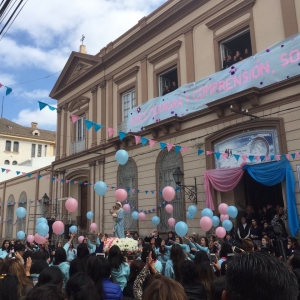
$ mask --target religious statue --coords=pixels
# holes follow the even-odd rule
[[[120,238],[125,238],[124,227],[124,210],[123,210],[121,202],[116,202],[116,204],[115,204],[110,212],[110,213],[112,216],[115,223],[114,226],[114,236]]]

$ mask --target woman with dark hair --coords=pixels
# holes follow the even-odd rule
[[[71,277],[67,283],[66,288],[66,292],[68,300],[101,300],[100,297],[97,292],[94,282],[89,277],[89,276],[82,272],[77,272],[76,274]]]
[[[211,283],[211,290],[210,288],[211,293],[210,296],[211,296],[210,300],[221,300],[222,298],[222,294],[223,292],[226,288],[226,278],[225,276],[221,276],[219,277]]]
[[[217,278],[210,263],[211,262],[203,261],[199,266],[199,278],[200,282],[204,285],[207,295],[207,296],[210,300],[210,286],[213,281]]]
[[[49,284],[48,284],[38,287],[35,288],[30,291],[26,297],[26,300],[35,300],[39,299],[48,300],[65,300],[65,298],[60,288],[59,290],[55,285]]]
[[[70,262],[74,259],[76,258],[77,252],[77,251],[74,247],[73,242],[71,242],[69,248],[67,252],[67,261]]]
[[[130,265],[130,273],[128,281],[126,286],[123,291],[123,296],[125,297],[129,297],[134,298],[133,288],[134,282],[141,270],[145,267],[145,263],[143,261],[139,260],[134,260]]]
[[[10,244],[9,240],[4,240],[2,244],[2,247],[0,249],[0,258],[5,259],[6,257],[10,252]]]
[[[119,247],[115,245],[113,245],[110,249],[109,251],[108,260],[111,266],[111,275],[113,279],[113,281],[121,287],[122,291],[126,285],[130,273],[130,269],[128,263],[126,262],[124,257]]]
[[[182,249],[179,244],[174,244],[171,249],[170,254],[170,260],[167,261],[165,271],[165,276],[169,277],[176,280],[176,281],[180,281],[180,276],[179,267],[182,262],[186,260],[186,257]]]
[[[155,251],[156,250],[153,250],[151,245],[147,244],[146,244],[143,249],[141,256],[141,260],[145,263],[146,263],[147,258],[150,252],[152,252],[152,258],[154,262],[155,270],[156,268],[157,272],[162,273],[163,269],[162,263],[158,260],[157,259],[157,255]]]
[[[208,240],[206,237],[201,237],[200,240],[200,244],[196,243],[193,242],[191,238],[186,237],[187,240],[189,240],[188,244],[192,251],[197,251],[201,250],[207,252],[209,255]]]
[[[39,277],[41,273],[44,269],[49,268],[49,267],[48,263],[44,260],[37,260],[35,261],[34,261],[30,270],[30,276],[32,279],[34,285],[36,285],[38,281]],[[27,252],[24,253],[24,254],[25,255]]]
[[[221,268],[222,267],[222,263],[225,261],[227,261],[227,256],[228,254],[232,254],[233,252],[232,248],[229,244],[225,243],[222,243],[219,255],[220,260],[219,258],[218,263]]]
[[[200,282],[199,277],[199,273],[197,268],[194,262],[188,260],[184,260],[180,265],[180,271],[181,285],[182,285],[189,300],[206,300],[207,298],[206,291],[204,285]]]
[[[45,269],[40,273],[36,287],[38,287],[49,284],[54,285],[56,286],[58,290],[62,290],[63,284],[63,275],[60,269],[56,267],[52,266]]]
[[[298,240],[296,238],[292,237],[288,237],[287,241],[286,252],[286,256],[290,257],[292,254],[294,250],[299,250]]]
[[[167,235],[167,239],[165,239],[165,245],[170,246],[172,246],[176,239],[175,234],[173,231],[169,231]]]
[[[53,266],[58,267],[61,271],[63,275],[63,288],[65,288],[65,286],[69,278],[70,272],[69,274],[70,269],[70,265],[68,261],[67,263],[67,258],[65,249],[63,247],[59,247],[55,252],[55,258]]]
[[[86,272],[87,263],[89,256],[89,251],[88,247],[86,243],[82,243],[78,245],[77,250],[77,256],[70,264],[70,268],[69,273],[70,277],[76,273],[77,272]]]
[[[210,240],[208,246],[210,253],[214,254],[218,254],[218,248],[214,243],[214,241]]]
[[[18,292],[18,280],[16,275],[5,274],[1,274],[0,277],[0,300],[17,300],[19,299]]]
[[[250,229],[250,237],[254,244],[255,244],[260,247],[261,246],[262,230],[262,229],[259,225],[258,227],[258,223],[256,219],[252,219],[252,227]]]

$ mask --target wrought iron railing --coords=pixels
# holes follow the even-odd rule
[[[84,151],[86,147],[85,146],[85,140],[82,140],[78,141],[72,142],[71,147],[71,154],[80,153],[78,152]]]

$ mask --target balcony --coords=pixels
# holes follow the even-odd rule
[[[71,154],[79,153],[80,152],[85,150],[86,148],[85,144],[85,140],[79,140],[81,141],[76,141],[71,143]]]
[[[123,121],[117,125],[117,127],[118,131],[127,132],[127,119]]]

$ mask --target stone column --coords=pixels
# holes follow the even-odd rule
[[[57,109],[57,135],[56,140],[57,138],[56,149],[56,160],[60,159],[60,154],[61,136],[62,132],[61,123],[62,113],[62,109],[61,107]]]
[[[100,144],[105,144],[106,142],[106,136],[107,130],[106,125],[106,82],[105,80],[100,83],[101,93],[101,124],[105,127],[101,129],[101,139]]]
[[[146,57],[141,60],[141,95],[142,103],[144,103],[148,101],[148,88],[147,71],[147,59]],[[140,103],[136,103],[139,105]]]
[[[186,61],[187,83],[194,82],[195,80],[195,74],[194,55],[193,35],[193,28],[184,33],[185,39],[185,43]]]
[[[62,154],[61,158],[62,158],[66,157],[67,149],[67,139],[68,141],[70,137],[69,136],[70,134],[68,130],[67,129],[68,111],[68,104],[65,104],[62,108],[64,112],[63,117],[63,133],[62,131],[63,141]]]
[[[107,81],[108,97],[107,101],[108,105],[108,126],[109,128],[113,128],[113,94],[113,82],[112,78]]]
[[[92,97],[92,121],[96,123],[98,123],[97,116],[97,98],[98,92],[97,94],[98,89],[98,85],[96,85],[91,89]],[[93,127],[92,132],[92,142],[91,147],[93,147],[97,146],[97,133]]]

